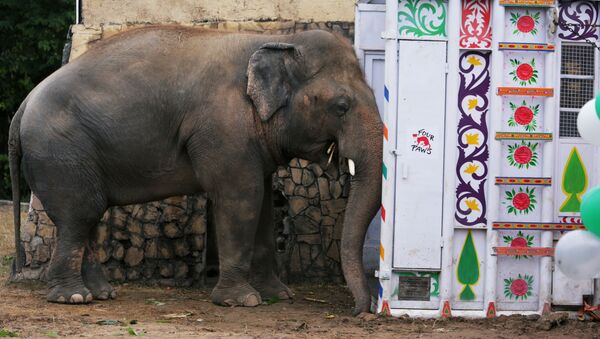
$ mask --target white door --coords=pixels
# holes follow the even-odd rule
[[[410,269],[437,270],[441,269],[441,251],[443,196],[445,105],[446,82],[446,41],[424,41],[399,41],[398,108],[396,158],[396,189],[393,267],[401,269]]]

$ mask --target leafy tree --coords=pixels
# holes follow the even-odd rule
[[[60,67],[63,49],[69,27],[74,22],[75,10],[74,0],[0,0],[0,154],[6,154],[9,123],[11,118],[29,92],[42,80]],[[0,189],[0,198],[9,198],[4,190]],[[3,179],[9,174],[2,171],[0,175]]]

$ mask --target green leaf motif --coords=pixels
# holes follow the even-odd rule
[[[581,202],[580,196],[584,193],[587,188],[588,184],[587,172],[578,151],[576,147],[573,147],[568,159],[563,173],[562,186],[563,193],[569,197],[564,201],[560,208],[560,212],[580,212]]]
[[[399,7],[402,8],[398,13],[399,34],[412,35],[415,37],[434,36],[446,37],[446,22],[447,12],[446,10],[447,2],[442,0],[399,0]]]
[[[457,270],[457,278],[459,282],[465,286],[459,296],[460,300],[468,301],[475,300],[476,296],[471,286],[476,284],[480,278],[479,263],[476,250],[471,231],[469,230],[466,237],[459,259]]]

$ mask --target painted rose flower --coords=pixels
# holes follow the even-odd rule
[[[516,236],[507,235],[503,236],[504,243],[509,245],[511,247],[522,248],[531,247],[533,244],[534,236],[529,234],[525,234],[521,231],[519,231]],[[514,258],[517,259],[527,259],[531,256],[524,255],[515,255]]]
[[[532,31],[535,27],[536,21],[529,15],[524,15],[517,19],[516,24],[518,30],[523,33],[528,33]]]
[[[518,274],[517,277],[511,277],[504,280],[504,296],[509,299],[522,300],[527,300],[532,294],[533,276],[525,274],[525,275]]]
[[[524,99],[521,105],[519,105],[509,101],[509,106],[513,113],[508,120],[508,125],[511,127],[515,127],[520,126],[526,131],[531,132],[537,130],[537,122],[536,118],[539,112],[539,104],[532,106],[528,105]]]
[[[531,167],[537,166],[538,162],[538,156],[537,151],[538,143],[533,143],[523,141],[519,144],[508,145],[508,154],[507,159],[510,165],[516,167],[520,169],[524,168],[528,169]]]
[[[535,194],[535,188],[531,188],[526,187],[524,191],[521,186],[518,191],[514,189],[505,192],[505,201],[504,203],[508,205],[507,209],[507,213],[516,215],[521,214],[527,214],[535,209],[535,205],[537,202]]]
[[[511,292],[515,295],[519,297],[526,295],[529,289],[529,287],[526,281],[522,279],[515,279],[510,286]]]
[[[513,35],[536,35],[538,31],[537,25],[541,24],[540,23],[541,12],[538,11],[530,13],[527,9],[525,13],[513,12],[510,13],[510,21],[514,28]]]
[[[538,72],[535,68],[536,66],[535,59],[532,59],[528,62],[523,62],[518,59],[510,59],[510,65],[515,68],[509,74],[513,76],[512,80],[522,86],[531,85],[537,83],[538,76]]]

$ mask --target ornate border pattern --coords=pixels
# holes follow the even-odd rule
[[[532,177],[531,178],[525,177],[496,177],[495,182],[496,185],[521,185],[544,186],[551,186],[552,182],[552,178],[548,177],[542,177],[538,178]]]
[[[592,25],[599,23],[599,3],[595,1],[580,1],[576,2],[559,2],[559,30],[558,37],[564,40],[577,41],[588,39],[595,40],[599,39],[598,29]],[[575,32],[570,31],[568,25],[578,25],[574,27],[571,26]]]
[[[551,141],[553,137],[552,133],[529,133],[507,132],[497,132],[495,138],[497,140],[534,140]]]
[[[555,52],[555,44],[531,43],[520,43],[504,42],[500,42],[498,45],[500,50],[517,50],[536,51]]]
[[[512,87],[498,87],[497,92],[498,95],[503,96],[507,95],[526,96],[551,97],[554,96],[554,88],[534,88]]]
[[[487,222],[486,209],[487,211],[485,185],[487,181],[489,152],[488,147],[488,132],[487,117],[489,109],[490,93],[490,74],[489,70],[490,52],[474,51],[464,51],[459,60],[459,71],[460,81],[458,97],[458,106],[460,113],[460,117],[458,125],[458,156],[456,168],[458,183],[456,190],[456,209],[455,218],[460,226],[485,226]]]
[[[550,7],[554,5],[554,0],[500,0],[498,4],[505,6],[528,6],[543,7],[547,6]]]
[[[564,231],[580,229],[585,229],[584,225],[580,223],[526,223],[504,222],[493,222],[492,227],[494,229],[517,229],[540,230],[544,231],[549,230],[559,230]]]
[[[492,44],[491,17],[491,0],[464,0],[461,2],[462,12],[462,18],[460,34],[459,47],[467,49],[487,49],[491,48]]]
[[[493,247],[494,255],[499,256],[554,256],[554,247]]]

